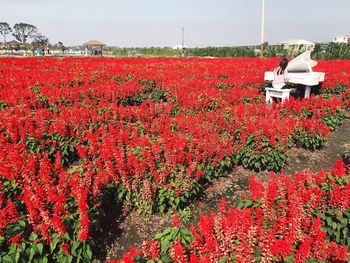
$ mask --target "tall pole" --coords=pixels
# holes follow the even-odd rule
[[[261,38],[260,42],[261,46],[261,55],[263,54],[263,50],[264,36],[264,26],[265,10],[265,0],[262,0],[262,8],[261,23]]]
[[[182,49],[181,53],[182,51],[182,57],[184,57],[184,27],[182,27],[182,42],[181,51]]]

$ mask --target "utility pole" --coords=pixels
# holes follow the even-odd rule
[[[261,24],[261,38],[260,42],[261,46],[261,56],[263,55],[263,51],[264,39],[264,27],[265,11],[265,0],[262,0],[262,7]]]
[[[181,52],[183,58],[184,56],[184,27],[182,27],[182,41]]]

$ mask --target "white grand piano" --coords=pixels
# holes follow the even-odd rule
[[[288,83],[300,84],[305,85],[305,92],[304,97],[306,98],[310,97],[311,87],[320,84],[320,82],[324,81],[325,76],[325,72],[315,72],[311,69],[319,63],[315,61],[310,58],[311,52],[308,50],[306,51],[290,61],[286,69],[287,71]],[[272,81],[273,79],[273,71],[265,72],[264,77],[265,80]]]

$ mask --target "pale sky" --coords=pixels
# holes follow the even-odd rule
[[[63,42],[66,46],[73,45],[80,45],[88,40],[95,39],[100,40],[111,46],[128,47],[149,47],[154,46],[161,47],[181,44],[182,32],[181,28],[184,27],[185,45],[192,47],[221,46],[253,45],[260,43],[261,12],[262,0],[132,0],[26,0],[0,0],[0,22],[8,22],[12,28],[15,23],[22,22],[34,25],[38,28],[39,32],[48,37],[51,43]],[[301,38],[311,41],[322,42],[331,41],[332,37],[350,34],[350,0],[265,0],[265,41],[272,43],[290,39]],[[8,40],[13,39],[8,36]]]

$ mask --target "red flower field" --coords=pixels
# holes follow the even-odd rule
[[[337,128],[343,120],[345,110],[349,109],[350,61],[321,61],[315,70],[326,72],[326,79],[322,86],[323,94],[306,100],[292,99],[283,104],[276,103],[267,108],[262,90],[264,71],[271,70],[278,62],[278,58],[268,59],[244,58],[238,59],[138,59],[77,58],[0,58],[0,262],[25,262],[36,260],[42,262],[91,261],[94,244],[93,237],[105,212],[102,204],[112,193],[114,202],[108,208],[119,207],[126,213],[131,209],[137,209],[143,213],[164,212],[185,207],[202,190],[205,183],[226,175],[238,164],[249,169],[279,171],[287,161],[288,153],[292,147],[301,147],[311,150],[320,149],[327,141],[329,132]],[[273,254],[279,258],[287,256],[292,245],[308,246],[317,239],[325,256],[330,256],[330,249],[341,258],[344,244],[327,243],[320,225],[320,218],[315,217],[313,222],[306,223],[308,243],[303,239],[281,241],[286,248]],[[346,183],[337,183],[329,197],[329,206],[347,212],[350,208],[337,197],[349,189]],[[172,247],[172,255],[185,255],[180,241]],[[272,233],[261,231],[250,238],[263,241]],[[219,218],[231,218],[234,211],[224,210]],[[284,214],[285,220],[293,220]],[[256,214],[261,212],[256,205]],[[257,197],[251,203],[257,202]]]

